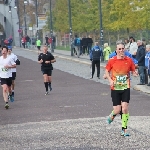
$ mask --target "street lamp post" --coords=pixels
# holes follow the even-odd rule
[[[8,11],[11,15],[11,24],[12,22],[11,29],[11,35],[13,36],[14,35],[14,31],[13,26],[13,24],[14,26],[13,21],[12,8],[17,9],[17,1],[15,0],[14,4],[15,2],[15,5],[13,6],[11,6],[11,2],[13,1],[10,1],[9,6],[9,11]],[[11,42],[14,43],[14,42],[15,41]]]
[[[25,35],[27,35],[27,29],[26,16],[26,9],[25,4],[26,6],[28,2],[26,1],[28,0],[24,0],[24,17],[25,29]]]
[[[39,35],[38,34],[38,2],[39,1],[35,0],[35,7],[36,11],[35,9],[36,21],[36,32],[37,30],[36,34],[37,40]]]
[[[19,0],[16,0],[15,2],[16,4],[15,5],[17,8],[18,17],[19,23],[18,21],[19,25],[19,29],[20,31],[20,13]],[[21,46],[21,33],[19,32],[19,38],[20,48]]]
[[[69,21],[70,35],[70,44],[71,52],[71,56],[73,56],[73,52],[72,43],[72,26],[71,13],[71,4],[70,0],[68,0],[68,5],[69,17]]]
[[[100,45],[102,48],[103,51],[103,29],[102,16],[102,9],[101,0],[98,0],[99,4],[99,10],[100,24]],[[101,61],[105,61],[103,59],[103,56],[101,56]]]
[[[52,54],[54,51],[54,47],[53,34],[53,28],[52,15],[52,9],[51,0],[50,1],[50,36],[52,40],[51,46],[51,50]]]

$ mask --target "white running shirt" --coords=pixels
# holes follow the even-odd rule
[[[4,59],[2,55],[0,58],[0,77],[3,78],[7,78],[12,77],[12,73],[11,68],[5,68],[3,67],[7,65],[10,66],[15,65],[15,62],[9,57],[5,58]]]
[[[10,57],[15,63],[17,59],[18,59],[16,55],[12,53],[11,54],[6,56]],[[16,72],[16,68],[11,68],[12,73],[13,72]]]

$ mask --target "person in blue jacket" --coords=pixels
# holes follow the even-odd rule
[[[100,79],[100,58],[102,53],[102,49],[99,47],[98,42],[95,42],[95,46],[91,49],[90,54],[90,59],[92,62],[92,75],[90,79],[92,79],[94,75],[95,71],[95,64],[97,68],[97,78]]]
[[[145,56],[145,67],[146,67],[148,71],[148,75],[150,79],[150,45],[146,45],[146,50],[147,52]],[[146,85],[149,86],[150,86],[150,82]]]
[[[127,49],[125,52],[125,56],[127,56],[131,58],[136,66],[137,68],[138,62],[134,57],[133,59],[132,54],[129,53]],[[114,52],[112,52],[109,56],[109,58],[111,58],[117,55],[115,50]],[[123,43],[123,41],[122,40],[118,40],[116,43],[116,44]]]
[[[138,61],[134,58],[132,57],[132,53],[131,55],[126,49],[125,54],[125,56],[127,56],[131,58],[133,60],[134,64],[138,64]],[[116,51],[112,52],[109,56],[109,58],[111,58],[115,56],[116,56]]]

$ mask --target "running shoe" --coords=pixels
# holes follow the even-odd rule
[[[121,132],[121,136],[126,136],[124,137],[129,136],[130,136],[128,132],[127,134],[123,129]]]
[[[9,95],[9,100],[12,102],[14,102],[14,98],[13,95]]]
[[[8,109],[9,107],[9,105],[7,104],[5,104],[5,108]]]
[[[108,122],[106,123],[111,124],[112,121],[113,123],[114,118],[115,118],[112,113],[108,116],[107,121]]]
[[[46,92],[45,95],[48,95],[49,93],[50,92]]]
[[[107,122],[108,124],[112,124],[110,123],[113,122],[113,119],[109,116],[108,115]]]

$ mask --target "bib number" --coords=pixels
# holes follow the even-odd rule
[[[127,75],[123,76],[116,76],[115,89],[118,90],[122,90],[127,89]]]
[[[8,70],[8,68],[2,68],[3,73],[4,72],[7,72]]]

